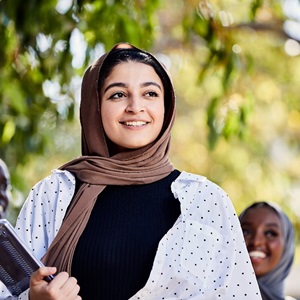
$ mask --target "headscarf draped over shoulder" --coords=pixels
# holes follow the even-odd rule
[[[80,115],[82,134],[82,156],[63,165],[61,169],[69,171],[75,175],[80,185],[72,200],[62,225],[52,244],[43,258],[43,262],[47,265],[57,267],[58,271],[66,271],[71,272],[72,259],[77,242],[87,223],[97,197],[102,192],[106,185],[124,185],[145,184],[157,181],[167,176],[174,169],[168,158],[168,152],[170,144],[171,132],[175,116],[175,96],[171,78],[163,65],[151,54],[126,43],[120,43],[115,46],[107,53],[102,56],[86,70],[82,81]],[[165,110],[164,123],[161,134],[155,141],[145,147],[115,154],[111,157],[109,147],[102,124],[99,91],[99,81],[101,77],[101,67],[112,51],[122,51],[119,49],[132,49],[149,55],[160,65],[168,81],[168,87],[172,90],[164,94],[170,99],[165,99]]]
[[[262,201],[260,202],[256,202],[248,207],[240,214],[239,218],[241,221],[243,217],[247,212],[247,211],[254,207],[260,206],[269,207],[275,211],[279,217],[282,222],[283,226],[284,244],[284,249],[283,254],[279,263],[273,270],[265,275],[258,278],[258,282],[262,297],[263,300],[284,300],[284,280],[288,275],[291,269],[293,263],[294,257],[295,248],[294,233],[294,227],[288,217],[279,206],[273,203],[269,202]]]

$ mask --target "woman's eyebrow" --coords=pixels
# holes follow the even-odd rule
[[[120,82],[115,82],[110,84],[104,89],[104,93],[105,92],[111,88],[116,87],[126,87],[128,86],[124,83]]]
[[[280,228],[280,225],[276,223],[266,223],[265,225],[269,227],[273,227]]]
[[[108,90],[114,87],[126,87],[124,88],[128,87],[128,85],[122,82],[115,82],[110,84],[104,89],[104,93]],[[150,82],[145,82],[140,84],[141,87],[145,87],[153,85],[157,87],[161,90],[162,90],[161,86],[157,83],[152,81],[148,81]]]
[[[264,226],[269,227],[273,227],[280,228],[280,225],[276,223],[271,222],[269,223],[265,223]],[[249,221],[242,221],[241,224],[242,226],[246,226],[253,225],[253,222]]]
[[[142,87],[145,87],[153,85],[157,87],[161,90],[162,90],[160,85],[158,83],[151,81],[150,82],[146,82],[141,84]]]

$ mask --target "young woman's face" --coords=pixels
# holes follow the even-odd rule
[[[284,240],[282,223],[277,214],[268,207],[260,207],[251,209],[242,217],[241,224],[246,244],[251,260],[256,276],[259,277],[268,273],[277,266],[282,256],[284,248]]]
[[[152,67],[143,63],[131,62],[125,62],[115,66],[110,74],[105,81],[100,93],[101,101],[101,115],[104,129],[107,136],[113,143],[118,151],[122,151],[130,149],[136,149],[147,145],[155,140],[161,131],[164,119],[164,88],[160,78]]]

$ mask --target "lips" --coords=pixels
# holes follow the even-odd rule
[[[121,124],[132,127],[140,127],[145,125],[149,123],[150,122],[142,121],[128,121],[126,122],[120,122]]]
[[[256,251],[258,250],[249,252],[249,255],[252,261],[260,261],[265,258],[267,257],[266,253],[261,251]]]
[[[266,254],[264,252],[260,251],[252,251],[249,253],[250,257],[257,258],[265,258],[266,256]]]

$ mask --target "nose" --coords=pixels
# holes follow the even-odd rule
[[[257,232],[251,236],[250,242],[252,246],[257,247],[264,245],[265,241],[264,235],[260,233]]]
[[[126,108],[126,112],[136,114],[144,111],[144,107],[143,102],[137,95],[132,95],[132,96],[128,98],[128,102]]]

